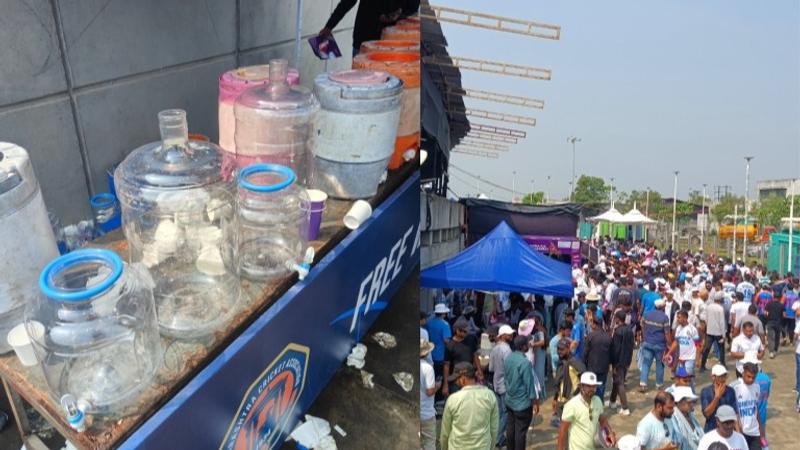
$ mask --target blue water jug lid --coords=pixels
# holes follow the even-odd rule
[[[42,271],[39,278],[39,287],[43,294],[49,298],[60,301],[74,302],[86,300],[107,290],[118,280],[122,273],[123,263],[121,259],[115,252],[105,249],[82,249],[61,256],[50,262]],[[98,283],[88,287],[80,288],[66,288],[55,285],[55,276],[67,269],[84,263],[98,263],[109,268],[112,272]]]
[[[275,164],[258,163],[247,166],[239,172],[239,185],[244,188],[251,191],[264,193],[271,192],[275,192],[283,189],[295,182],[296,178],[295,172],[290,168],[286,166]],[[283,176],[279,182],[268,184],[258,184],[248,181],[247,177],[262,173],[271,173]]]

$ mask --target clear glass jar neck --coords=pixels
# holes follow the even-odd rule
[[[290,88],[287,80],[288,76],[288,61],[284,59],[278,59],[276,60],[271,60],[269,64],[269,82],[266,86],[266,90],[274,100],[284,96],[289,92]]]
[[[160,132],[164,148],[176,147],[188,148],[188,126],[186,118],[186,112],[178,109],[172,109],[159,112],[158,116]]]

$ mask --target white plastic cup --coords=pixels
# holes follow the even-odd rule
[[[20,323],[11,330],[7,336],[7,342],[12,348],[23,366],[30,367],[38,364],[38,360],[35,353],[31,339],[26,329],[25,323]],[[40,322],[29,322],[36,339],[40,339],[44,334],[44,327]]]
[[[343,222],[348,229],[355,230],[372,215],[372,208],[368,201],[362,200],[357,200],[344,217]]]

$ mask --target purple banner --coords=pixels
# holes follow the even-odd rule
[[[581,263],[580,241],[575,237],[563,236],[520,235],[522,238],[536,250],[548,256],[554,256],[563,261],[568,262],[574,267],[579,267]]]

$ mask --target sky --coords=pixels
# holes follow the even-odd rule
[[[542,39],[442,22],[451,55],[552,69],[552,80],[546,81],[461,70],[464,87],[544,99],[545,108],[541,110],[465,98],[466,107],[536,117],[536,127],[471,118],[471,121],[527,131],[527,136],[496,160],[452,153],[450,164],[510,189],[514,183],[517,191],[547,191],[551,199],[565,198],[569,193],[572,170],[572,148],[566,138],[576,135],[576,173],[615,179],[614,186],[621,191],[652,189],[671,198],[675,171],[679,171],[678,198],[685,198],[690,190],[700,190],[705,182],[710,197],[714,185],[730,185],[734,195],[745,195],[745,156],[752,156],[749,197],[754,197],[756,180],[800,177],[800,1],[778,0],[768,2],[667,0],[643,2],[634,0],[572,1],[512,0],[438,0],[432,4],[562,26],[560,40]],[[451,168],[450,195],[474,196],[479,186],[475,179]],[[494,198],[510,201],[512,194],[481,183],[480,191]]]

